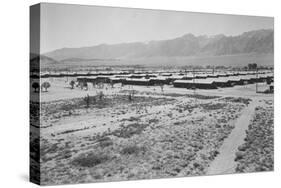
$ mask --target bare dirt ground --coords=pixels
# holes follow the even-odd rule
[[[64,80],[57,79],[51,82],[52,87],[46,92],[41,92],[41,131],[40,140],[41,184],[48,184],[80,183],[98,181],[110,181],[152,178],[176,177],[220,173],[224,172],[226,166],[234,170],[235,160],[235,153],[240,145],[244,143],[245,132],[255,113],[255,106],[262,104],[258,101],[273,101],[273,95],[255,94],[255,85],[239,86],[224,89],[212,90],[190,90],[173,88],[169,86],[164,86],[164,92],[158,87],[133,86],[133,87],[126,86],[122,88],[118,84],[114,88],[106,87],[102,90],[106,96],[101,100],[97,99],[87,108],[83,99],[86,95],[95,96],[98,90],[92,87],[87,91],[76,88],[71,90]],[[133,100],[128,100],[128,90],[135,90]]]

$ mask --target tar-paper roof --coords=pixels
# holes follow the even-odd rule
[[[176,75],[172,75],[174,76],[170,76],[169,78],[174,79],[181,79],[185,76]]]
[[[215,81],[212,79],[194,79],[190,80],[175,80],[174,83],[188,83],[203,84],[211,84]]]
[[[229,76],[225,73],[218,73],[218,76]]]
[[[267,73],[263,74],[258,74],[258,77],[261,78],[274,77],[273,73]]]
[[[187,74],[183,74],[183,77],[195,77],[196,75],[197,74],[188,73]]]
[[[207,76],[218,76],[220,74],[216,73],[208,73]]]
[[[256,77],[255,75],[241,75],[243,76],[238,76],[239,78],[245,80],[249,80],[253,78],[257,78]]]
[[[120,80],[120,78],[112,77],[109,79],[114,80]]]
[[[51,72],[50,75],[60,75],[60,72]]]
[[[86,76],[78,76],[75,78],[81,78],[86,79],[90,77]]]
[[[231,76],[227,78],[229,79],[227,80],[232,81],[240,81],[242,79],[238,76]]]
[[[87,77],[83,76],[78,76],[80,77],[90,79],[96,79],[98,77],[96,76],[85,76]]]
[[[168,72],[167,72],[165,73],[160,73],[160,75],[165,76],[171,76],[173,74]]]
[[[153,80],[167,80],[167,77],[163,77],[160,76],[151,78],[149,79]]]
[[[86,74],[84,75],[91,73],[88,71],[80,71],[76,73],[79,74]]]
[[[150,80],[151,79],[139,78],[141,79],[131,78],[126,78],[126,81],[130,81],[143,82],[149,82]]]
[[[104,75],[99,75],[96,77],[101,78],[110,78],[112,76]]]
[[[132,74],[132,76],[141,76],[145,77],[147,74]]]
[[[225,83],[229,81],[229,77],[218,77],[220,78],[215,78],[214,81],[215,82]]]
[[[209,75],[205,74],[195,74],[195,77],[207,77]]]
[[[123,78],[127,78],[131,76],[131,74],[127,74],[125,75],[121,74],[119,75],[115,75],[115,77]]]

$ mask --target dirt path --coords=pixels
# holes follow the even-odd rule
[[[224,142],[220,149],[220,153],[211,164],[208,169],[207,172],[208,175],[234,173],[235,171],[236,166],[236,162],[234,161],[235,157],[235,153],[237,150],[238,146],[239,146],[244,143],[244,139],[246,136],[246,131],[253,115],[255,110],[255,108],[258,104],[259,103],[257,99],[253,99],[253,101],[242,111],[242,115],[238,118],[235,124],[235,128],[233,129],[231,133],[228,137]]]

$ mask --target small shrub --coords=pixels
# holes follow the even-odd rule
[[[132,94],[129,94],[128,96],[128,100],[130,101],[134,100],[132,98]]]
[[[155,124],[159,122],[159,120],[155,118],[154,119],[150,119],[149,122],[149,124],[155,123]]]
[[[104,148],[109,146],[113,145],[113,141],[108,137],[103,137],[98,140],[100,147]]]
[[[241,160],[243,158],[244,154],[243,152],[239,151],[238,152],[237,151],[235,155],[236,155],[235,161]]]
[[[245,143],[240,146],[238,148],[239,151],[246,151],[247,147],[247,145]]]
[[[135,145],[131,145],[133,146],[127,146],[121,150],[121,154],[127,155],[138,154],[142,152],[144,153],[145,152],[145,148],[143,147],[139,147]]]
[[[225,108],[227,104],[223,103],[214,103],[216,104],[211,103],[207,103],[205,104],[201,104],[201,107],[205,110],[209,111],[210,110],[217,110],[224,109]]]
[[[247,98],[237,97],[239,98],[230,97],[226,97],[221,100],[223,100],[229,102],[238,103],[242,103],[248,105],[252,100]]]
[[[90,104],[90,96],[88,95],[85,97],[84,97],[83,101],[84,100],[86,104],[86,108],[89,108]]]
[[[125,127],[122,128],[114,131],[112,134],[115,136],[125,138],[129,138],[136,134],[141,134],[144,129],[148,126],[148,124],[144,124],[132,123],[134,124],[130,124]]]
[[[83,154],[78,157],[72,161],[72,164],[76,166],[86,167],[90,168],[105,162],[109,160],[111,158],[107,155],[103,154],[98,154],[91,153],[87,154]]]
[[[104,96],[104,94],[101,90],[98,94],[99,100],[103,100]]]
[[[130,118],[126,120],[131,121],[139,121],[141,119],[137,117],[132,117],[134,116],[130,117]]]

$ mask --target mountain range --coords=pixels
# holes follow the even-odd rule
[[[111,59],[134,59],[139,58],[162,57],[200,57],[232,55],[240,54],[261,53],[269,54],[274,52],[274,31],[270,29],[264,29],[260,30],[256,30],[242,33],[242,34],[234,36],[227,36],[222,34],[211,36],[202,35],[200,36],[196,36],[190,33],[174,39],[145,42],[122,43],[118,44],[102,44],[90,47],[72,48],[65,48],[59,49],[43,54],[46,57],[48,57],[54,60],[54,62],[59,61],[65,62],[66,61],[81,61]]]

